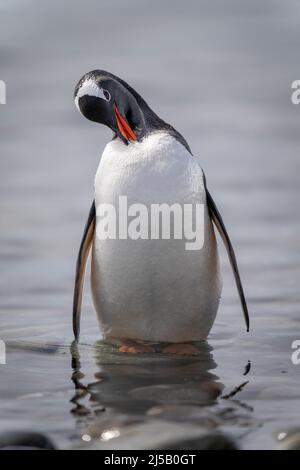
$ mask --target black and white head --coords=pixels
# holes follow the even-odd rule
[[[100,70],[95,70],[84,75],[76,86],[74,96],[75,103],[79,111],[89,120],[108,126],[125,143],[135,140],[140,140],[145,132],[145,122],[143,118],[143,111],[141,108],[147,107],[146,103],[124,82],[117,77],[107,72]]]
[[[153,132],[163,130],[170,133],[187,147],[188,146],[183,138],[173,127],[166,123],[155,114],[140,95],[124,81],[111,73],[101,70],[94,70],[84,75],[75,87],[74,98],[75,103],[78,109],[83,116],[90,120],[108,126],[126,145],[133,141],[140,141],[147,135]]]

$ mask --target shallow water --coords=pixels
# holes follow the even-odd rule
[[[14,0],[0,5],[0,78],[7,83],[7,105],[0,105],[0,207],[1,221],[0,338],[7,343],[7,365],[0,365],[0,431],[31,429],[48,434],[59,448],[78,446],[86,434],[103,446],[150,445],[150,432],[140,423],[165,427],[171,435],[178,422],[184,438],[195,429],[218,430],[233,438],[239,448],[275,448],[286,429],[300,427],[299,367],[291,363],[291,341],[300,338],[299,325],[300,230],[299,223],[299,132],[300,108],[290,103],[290,84],[300,76],[298,64],[300,9],[298,1],[232,1],[172,2],[172,11],[167,4],[134,0],[86,1],[45,2]],[[93,192],[93,178],[101,150],[110,136],[108,131],[82,119],[73,107],[72,96],[74,85],[83,73],[94,68],[107,69],[123,77],[142,93],[158,113],[183,133],[194,152],[201,156],[209,185],[223,215],[237,253],[251,313],[251,331],[247,335],[228,262],[222,252],[223,296],[216,322],[199,358],[178,358],[150,355],[139,357],[126,356],[99,342],[99,333],[87,285],[85,290],[81,342],[77,350],[72,345],[71,308],[75,258]]]

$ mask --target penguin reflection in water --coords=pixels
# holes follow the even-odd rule
[[[95,70],[84,75],[75,88],[74,99],[79,112],[89,120],[105,125],[113,131],[113,138],[106,146],[101,157],[95,179],[95,197],[90,210],[77,260],[73,310],[73,328],[76,340],[79,335],[82,293],[86,263],[89,252],[92,247],[91,272],[91,282],[92,294],[103,336],[107,340],[118,340],[119,351],[133,353],[154,352],[158,349],[164,353],[187,354],[198,354],[197,342],[206,339],[216,317],[222,288],[217,245],[213,225],[217,228],[225,245],[233,271],[248,331],[249,316],[235,256],[229,237],[219,212],[207,187],[205,176],[198,160],[192,153],[188,144],[181,134],[155,114],[142,97],[124,81],[110,73],[100,70]],[[126,196],[129,204],[142,204],[149,208],[153,204],[202,204],[204,208],[203,224],[204,244],[200,250],[185,250],[185,239],[114,239],[97,236],[97,227],[101,220],[96,208],[106,204],[117,208],[120,196]]]

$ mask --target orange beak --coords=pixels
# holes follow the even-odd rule
[[[137,140],[136,134],[134,132],[130,127],[126,121],[121,115],[118,110],[116,104],[114,104],[114,110],[116,118],[117,125],[120,132],[126,140],[126,141],[131,140],[135,141],[136,140]]]

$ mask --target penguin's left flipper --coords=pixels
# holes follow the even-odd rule
[[[93,201],[83,235],[77,259],[73,302],[73,329],[74,335],[76,340],[78,340],[80,331],[80,320],[81,312],[82,294],[86,264],[90,249],[93,241],[95,229],[95,221],[96,215],[95,206],[95,202]]]
[[[244,315],[247,331],[249,331],[249,315],[246,301],[240,276],[236,258],[235,253],[228,234],[225,226],[221,216],[213,199],[207,188],[206,183],[205,176],[203,172],[203,175],[206,192],[207,204],[211,218],[217,229],[224,243],[229,259],[233,272],[241,303],[242,305]]]

